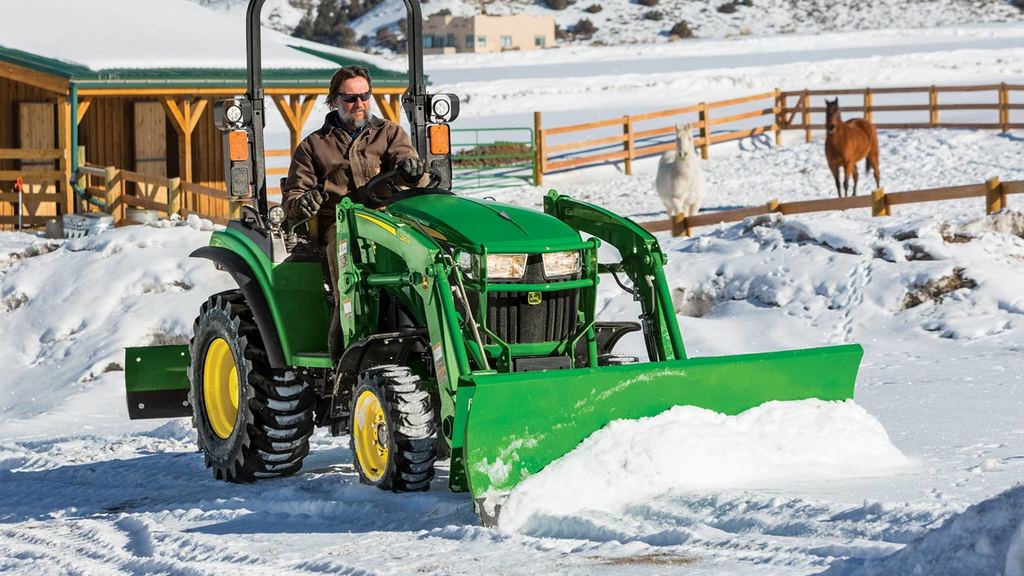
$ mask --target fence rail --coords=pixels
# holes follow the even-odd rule
[[[891,216],[891,207],[897,205],[985,197],[985,210],[988,215],[1006,207],[1006,197],[1013,194],[1024,194],[1024,181],[1001,182],[997,177],[984,183],[922,190],[887,193],[882,189],[874,191],[871,195],[809,200],[781,203],[773,199],[764,205],[716,212],[703,213],[690,217],[677,216],[673,219],[643,222],[642,227],[651,232],[671,231],[674,236],[690,235],[691,228],[740,221],[750,217],[775,213],[786,215],[865,208],[871,209],[873,216]]]
[[[61,190],[61,184],[65,178],[65,173],[60,168],[63,158],[63,151],[56,149],[0,148],[0,229],[42,225],[61,212],[67,200]],[[4,161],[20,163],[22,169],[3,169]],[[36,164],[33,168],[25,168],[25,164]]]
[[[632,174],[632,160],[674,150],[674,138],[666,142],[664,136],[675,133],[674,125],[689,122],[699,132],[693,143],[706,160],[710,146],[773,132],[776,144],[781,144],[781,133],[786,130],[803,130],[807,141],[811,141],[813,130],[824,130],[824,120],[815,121],[815,115],[824,116],[825,106],[812,106],[813,97],[862,96],[859,105],[842,104],[843,112],[860,113],[881,129],[951,128],[1007,130],[1024,128],[1024,121],[1014,122],[1011,113],[1024,110],[1024,105],[1016,96],[1024,91],[1024,85],[1002,83],[968,86],[926,86],[786,91],[779,90],[636,115],[630,115],[584,123],[544,128],[540,111],[534,114],[535,143],[538,185],[546,173],[608,162],[623,162],[625,174]],[[992,121],[954,122],[943,117],[943,112],[958,112],[973,111],[992,114]],[[912,104],[874,103],[876,95],[919,95],[928,101]],[[896,113],[923,114],[921,121],[874,122],[874,114]],[[996,98],[987,102],[951,102],[940,99],[991,92]],[[670,118],[673,124],[637,129],[636,125]],[[752,107],[752,109],[724,111],[738,106]],[[612,128],[621,128],[621,133],[609,134]]]

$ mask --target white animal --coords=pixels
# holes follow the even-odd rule
[[[680,214],[688,217],[698,214],[705,192],[705,182],[700,160],[694,148],[691,124],[676,125],[677,139],[676,152],[667,152],[660,158],[656,180],[656,189],[670,217]]]

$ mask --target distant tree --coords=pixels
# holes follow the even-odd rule
[[[682,39],[688,38],[692,38],[694,34],[686,20],[682,20],[677,23],[670,29],[669,34],[670,37],[674,37]]]
[[[569,6],[569,0],[544,0],[544,4],[550,9],[559,11],[564,10]]]
[[[588,19],[584,18],[579,20],[572,28],[573,35],[580,38],[590,38],[599,29]]]
[[[659,2],[659,0],[637,0],[637,3],[644,6],[651,7],[657,5]]]
[[[737,11],[737,2],[728,2],[717,7],[716,10],[720,13],[727,14],[731,14]]]
[[[347,25],[348,19],[347,7],[336,0],[322,0],[316,10],[315,17],[311,9],[307,11],[293,32],[293,36],[339,47],[353,47],[356,43],[356,33]]]
[[[601,4],[592,4],[583,10],[588,13],[595,14],[600,12],[604,9]]]
[[[443,8],[443,9],[437,11],[430,15],[431,16],[449,16],[453,15],[451,10],[447,8]]]
[[[647,20],[659,21],[663,19],[663,14],[661,11],[654,10],[646,12],[643,16]]]

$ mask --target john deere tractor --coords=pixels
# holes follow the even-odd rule
[[[238,288],[210,296],[199,312],[189,345],[131,348],[126,351],[128,408],[132,418],[191,416],[208,466],[218,478],[238,483],[299,472],[315,426],[349,437],[356,469],[362,482],[395,492],[428,490],[437,457],[450,457],[449,489],[470,492],[480,514],[489,519],[500,496],[614,419],[653,416],[677,404],[735,414],[770,400],[850,399],[863,349],[856,345],[724,357],[688,358],[663,272],[666,257],[655,238],[631,220],[551,190],[544,199],[544,212],[452,194],[448,126],[458,112],[458,97],[426,94],[422,71],[421,13],[417,0],[407,0],[410,86],[402,99],[415,146],[433,174],[430,188],[397,189],[394,172],[384,172],[367,184],[365,197],[379,199],[379,210],[344,199],[336,208],[339,299],[332,295],[319,246],[266,201],[259,21],[263,0],[250,0],[248,15],[248,93],[215,106],[217,123],[223,129],[228,194],[251,201],[240,215],[191,256],[208,259],[233,276]],[[636,319],[598,319],[596,312],[598,282],[613,280],[640,304]],[[639,359],[615,351],[623,335],[640,331],[647,355]],[[604,242],[618,250],[619,261],[599,262],[598,249]]]

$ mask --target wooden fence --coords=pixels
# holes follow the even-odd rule
[[[174,214],[185,216],[193,213],[219,224],[226,224],[228,220],[238,215],[241,203],[230,200],[226,191],[183,181],[179,178],[166,178],[138,173],[109,166],[84,165],[79,170],[80,186],[89,194],[103,201],[105,205],[102,211],[114,215],[116,224],[128,223],[128,208],[158,211],[164,218]],[[102,210],[93,205],[92,210]]]
[[[704,102],[690,106],[637,115],[630,115],[587,123],[544,128],[540,111],[534,114],[536,167],[535,180],[540,184],[545,173],[608,162],[623,162],[625,174],[632,174],[632,160],[674,150],[674,125],[690,122],[698,133],[694,143],[706,160],[710,146],[772,132],[778,146],[783,130],[803,130],[808,142],[814,130],[824,129],[824,106],[814,106],[814,97],[860,96],[860,105],[852,106],[844,102],[841,107],[848,117],[858,113],[873,121],[876,113],[927,114],[927,120],[876,123],[881,129],[958,128],[1007,130],[1024,128],[1024,121],[1013,121],[1011,111],[1024,111],[1024,104],[1016,95],[1024,93],[1024,86],[1003,83],[976,86],[904,87],[787,91],[780,90],[714,102]],[[943,111],[977,111],[993,115],[990,122],[951,122],[942,118]],[[899,95],[903,98],[919,96],[923,102],[913,104],[875,103],[875,96]],[[987,92],[996,97],[991,101],[951,101]],[[673,135],[667,142],[665,135]]]
[[[65,178],[65,173],[53,165],[59,165],[63,159],[63,152],[58,149],[0,149],[0,161],[16,161],[24,167],[19,170],[0,170],[0,229],[43,225],[54,216],[62,213],[66,200],[61,184]],[[26,169],[23,164],[36,163],[41,166]]]
[[[870,208],[873,216],[891,216],[891,207],[896,205],[984,197],[986,213],[991,214],[1006,207],[1006,196],[1013,194],[1024,194],[1024,181],[1001,182],[997,177],[985,183],[923,190],[887,193],[882,189],[874,191],[871,195],[811,200],[781,203],[773,199],[764,205],[725,211],[705,213],[690,217],[678,216],[674,219],[651,221],[640,223],[645,229],[652,232],[671,231],[674,236],[689,235],[693,227],[740,221],[749,217],[774,213],[787,215],[864,208]]]

